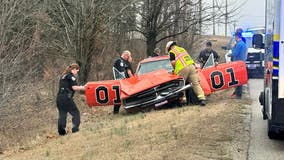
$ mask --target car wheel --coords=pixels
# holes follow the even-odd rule
[[[199,104],[199,100],[195,93],[194,92],[192,87],[190,88],[187,90],[186,89],[187,104],[188,105],[192,104],[195,105]]]

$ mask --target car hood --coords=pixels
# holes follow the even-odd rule
[[[264,53],[265,52],[264,49],[248,48],[248,53]]]
[[[123,99],[132,95],[151,88],[169,81],[181,78],[180,76],[174,75],[167,72],[168,71],[164,69],[160,69],[162,70],[159,70],[141,75],[138,76],[138,75],[133,76],[133,77],[120,80],[121,90],[121,99]]]

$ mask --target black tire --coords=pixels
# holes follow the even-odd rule
[[[192,105],[196,105],[199,104],[199,100],[195,93],[194,92],[192,87],[187,90],[186,91],[187,105],[194,104]]]
[[[269,110],[271,104],[270,103],[270,98],[271,100],[270,93],[270,89],[266,87],[264,90],[264,94],[262,95],[264,95],[263,102],[264,102],[263,109],[263,119],[269,119],[269,116],[268,116],[272,111]]]
[[[259,96],[259,101],[261,105],[264,105],[264,92],[262,91]]]
[[[267,120],[268,118],[268,117],[264,109],[264,106],[262,112],[263,118],[263,120]]]
[[[265,108],[266,106],[265,100],[265,96],[264,92],[261,92],[259,96],[259,101],[262,106],[262,112],[263,120],[269,119],[268,118]]]

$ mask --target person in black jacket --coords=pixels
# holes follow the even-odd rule
[[[126,50],[122,52],[121,57],[120,57],[114,62],[113,71],[114,79],[121,79],[133,77],[134,72],[131,65],[132,60],[131,53],[130,51]],[[116,104],[114,105],[113,114],[115,114],[119,113],[120,105],[121,104]]]
[[[65,131],[66,125],[67,113],[71,114],[72,118],[73,127],[72,129],[72,133],[79,131],[80,119],[80,113],[76,105],[73,100],[73,96],[75,91],[81,90],[85,90],[85,86],[79,86],[76,81],[77,79],[75,76],[78,74],[79,70],[79,65],[75,63],[73,63],[65,69],[59,81],[59,89],[56,101],[59,115],[58,122],[58,131],[59,135],[65,135],[66,133],[66,129]]]
[[[153,54],[150,56],[153,57],[160,56],[161,52],[162,51],[158,48],[155,48]]]
[[[216,63],[217,65],[220,57],[217,52],[212,49],[212,44],[209,40],[206,44],[206,48],[200,52],[200,53],[198,57],[198,61],[201,63],[202,67],[203,68],[210,55],[213,54],[214,58],[215,65]]]

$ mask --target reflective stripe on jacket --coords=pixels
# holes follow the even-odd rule
[[[169,53],[173,53],[175,56],[175,66],[174,73],[177,74],[185,67],[189,65],[194,64],[194,62],[190,55],[188,53],[184,48],[176,46],[174,46],[170,51]]]

